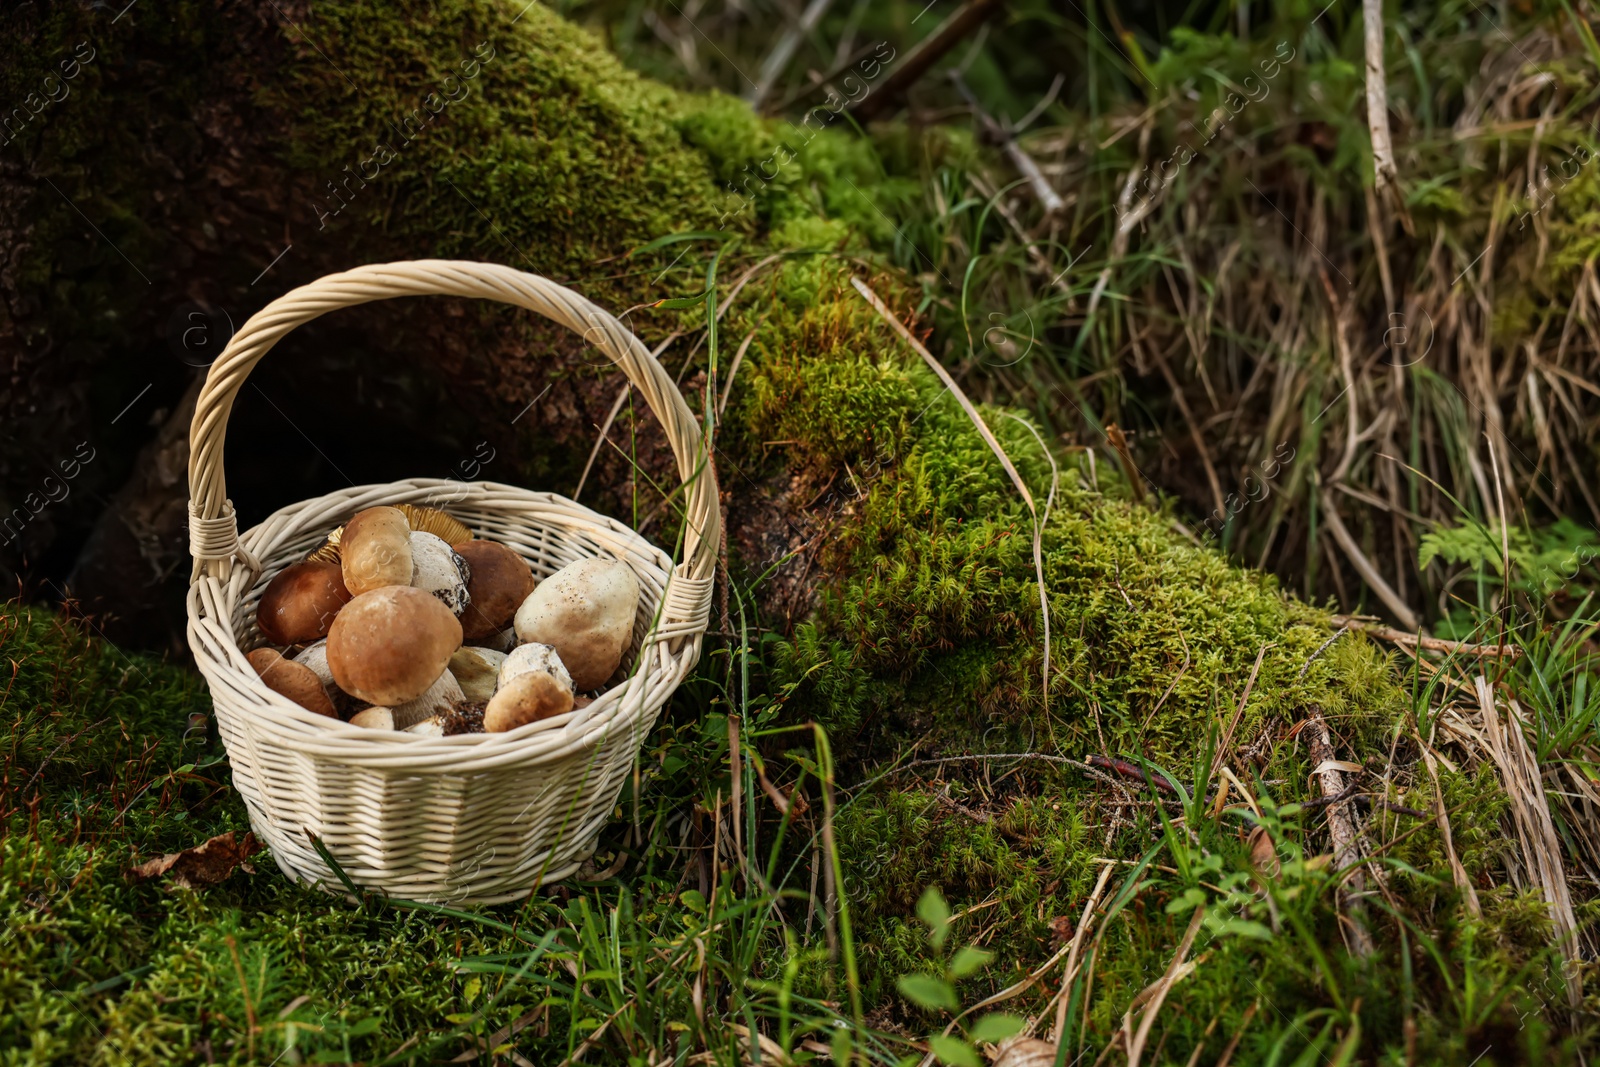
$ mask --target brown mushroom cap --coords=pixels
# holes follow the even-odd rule
[[[569,712],[572,708],[574,697],[572,689],[548,672],[536,671],[517,676],[501,686],[485,710],[483,722],[485,732],[505,732],[526,724]]]
[[[357,595],[387,586],[411,584],[413,573],[410,526],[404,513],[395,507],[380,506],[359,511],[344,528],[340,541],[340,564],[345,585],[352,594]]]
[[[247,658],[262,680],[269,688],[297,704],[317,714],[337,718],[337,712],[315,673],[308,667],[285,658],[273,648],[259,648],[248,654]]]
[[[274,576],[263,592],[257,607],[257,623],[262,636],[270,643],[282,645],[307,643],[325,637],[336,614],[353,596],[345,585],[339,564],[308,561],[291,565]]]
[[[408,586],[388,586],[357,595],[337,616],[327,638],[328,664],[340,689],[369,704],[392,707],[421,696],[445,670],[452,653],[461,645],[462,627],[450,609],[426,591]]]
[[[488,540],[467,540],[453,546],[455,552],[465,559],[470,569],[468,588],[470,603],[461,617],[465,637],[470,641],[488,637],[508,627],[517,609],[533,590],[536,582],[528,563],[505,545]]]

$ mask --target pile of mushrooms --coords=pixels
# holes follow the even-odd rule
[[[247,654],[250,663],[267,687],[312,712],[368,728],[440,736],[477,732],[503,732],[588,705],[618,670],[631,641],[641,591],[629,565],[602,557],[579,559],[538,582],[526,562],[506,545],[473,537],[463,523],[431,508],[378,506],[357,513],[310,557],[279,572],[266,586],[257,605],[257,627],[266,644]]]

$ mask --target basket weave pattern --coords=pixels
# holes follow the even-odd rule
[[[315,834],[354,883],[412,899],[473,903],[508,901],[577,870],[612,811],[640,744],[673,691],[697,661],[707,620],[720,527],[714,471],[705,457],[699,425],[670,378],[634,335],[607,313],[559,284],[502,266],[442,260],[363,267],[319,280],[277,299],[249,320],[213,364],[197,404],[191,432],[190,537],[195,566],[188,601],[188,641],[210,688],[221,734],[254,830],[287,876],[338,885],[306,833]],[[240,537],[221,465],[228,414],[251,368],[293,327],[337,308],[396,295],[479,296],[529,308],[579,332],[623,369],[667,430],[686,489],[685,559],[679,564],[626,526],[560,496],[497,483],[422,479],[355,487],[289,506]],[[574,560],[599,555],[626,561],[640,580],[641,598],[631,651],[606,693],[584,708],[504,733],[431,737],[363,729],[315,715],[266,688],[244,656],[263,642],[255,626],[255,605],[268,579],[315,548],[330,529],[365,507],[406,502],[444,508],[482,537],[502,542],[522,556],[540,579]]]

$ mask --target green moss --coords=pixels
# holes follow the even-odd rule
[[[1068,470],[1041,533],[1042,566],[1050,603],[1052,664],[1049,700],[1039,693],[1043,646],[1031,516],[994,454],[944,387],[866,305],[843,295],[847,268],[831,260],[786,267],[777,302],[749,372],[744,414],[752,438],[783,443],[793,465],[849,481],[861,498],[837,523],[823,557],[830,581],[822,610],[785,649],[783,677],[799,706],[849,740],[865,720],[874,724],[864,751],[893,752],[898,738],[917,738],[929,749],[963,751],[999,723],[1073,754],[1090,745],[1186,763],[1209,728],[1227,723],[1259,652],[1262,664],[1238,730],[1250,738],[1269,715],[1291,720],[1312,704],[1356,729],[1382,729],[1403,707],[1385,658],[1355,641],[1301,671],[1329,632],[1326,615],[1283,596],[1271,578],[1231,567],[1216,553],[1187,544],[1158,513],[1107,496]],[[1042,508],[1051,491],[1051,462],[1035,433],[1014,413],[984,408],[983,417]]]

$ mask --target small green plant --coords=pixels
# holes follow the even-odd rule
[[[969,1023],[961,1021],[968,1012],[963,1010],[957,987],[962,980],[974,977],[993,961],[993,953],[970,945],[955,946],[948,942],[955,919],[947,902],[938,888],[930,886],[924,891],[917,905],[917,916],[928,928],[927,941],[941,967],[937,972],[917,972],[901,976],[897,983],[898,990],[907,1000],[926,1011],[952,1014],[955,1018],[943,1031],[930,1034],[926,1041],[939,1062],[950,1067],[981,1067],[983,1060],[977,1050],[978,1045],[998,1043],[1018,1033],[1025,1021],[1016,1015],[996,1012],[985,1013]]]

